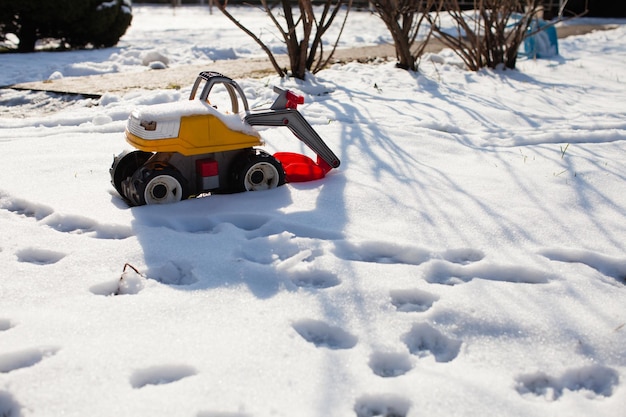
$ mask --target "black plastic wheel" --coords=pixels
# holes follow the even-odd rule
[[[180,172],[173,167],[162,163],[154,163],[139,168],[129,180],[122,185],[125,191],[133,205],[158,204],[164,204],[176,202],[189,198],[189,188],[187,182]]]
[[[263,151],[253,150],[236,166],[234,174],[234,187],[236,191],[256,191],[272,189],[285,184],[285,173],[281,163],[272,156]]]
[[[123,198],[128,199],[123,193],[122,182],[126,179],[132,177],[139,167],[145,164],[153,153],[136,150],[134,151],[125,151],[115,157],[112,165],[110,169],[111,182],[117,191]]]

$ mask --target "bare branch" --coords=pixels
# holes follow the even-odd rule
[[[515,68],[519,48],[529,34],[529,29],[538,18],[543,2],[539,0],[474,0],[474,10],[465,12],[461,8],[458,0],[438,0],[441,7],[456,24],[457,34],[450,34],[441,26],[439,18],[430,20],[434,34],[447,46],[451,48],[460,57],[470,70],[477,70],[484,67],[495,68],[502,64],[506,68]]]
[[[324,61],[323,37],[337,16],[339,11],[345,4],[346,0],[325,0],[320,17],[316,18],[316,10],[313,6],[312,0],[278,0],[277,2],[282,8],[282,16],[274,14],[267,0],[261,0],[261,6],[278,31],[286,47],[291,69],[291,76],[304,79],[306,72],[312,70],[316,72],[323,68],[330,59],[334,52],[344,28],[348,13],[353,0],[348,0],[348,5],[345,17],[338,36],[328,57]],[[267,54],[276,72],[282,77],[287,75],[286,70],[281,69],[271,51],[260,38],[233,17],[226,9],[227,0],[218,0],[218,7],[228,18],[247,34],[255,40]],[[283,23],[279,18],[285,19]],[[294,8],[297,3],[297,9]]]
[[[248,29],[240,22],[226,10],[226,6],[227,2],[222,0],[217,0],[217,6],[220,11],[230,20],[238,27],[251,37],[252,37],[257,44],[265,51],[273,67],[280,77],[284,77],[286,75],[284,70],[281,68],[270,49],[255,34]]]
[[[373,5],[377,14],[385,24],[393,38],[398,67],[413,70],[417,69],[417,61],[425,49],[425,43],[423,43],[415,49],[413,47],[419,33],[422,24],[428,21],[427,17],[433,10],[437,10],[439,0],[374,0]],[[429,30],[426,40],[430,39],[432,33]]]

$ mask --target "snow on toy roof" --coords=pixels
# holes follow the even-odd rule
[[[256,130],[242,120],[238,114],[226,114],[221,112],[209,103],[199,100],[188,100],[171,103],[162,103],[153,105],[137,107],[132,113],[135,118],[147,121],[167,121],[178,120],[183,117],[189,116],[210,114],[218,117],[229,129],[252,135],[259,135]]]

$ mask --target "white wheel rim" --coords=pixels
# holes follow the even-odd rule
[[[168,175],[159,175],[148,182],[144,194],[146,204],[162,204],[176,202],[180,201],[182,198],[182,186],[176,178]]]
[[[275,188],[278,186],[279,178],[279,173],[275,166],[270,163],[264,162],[260,162],[253,165],[247,172],[244,179],[244,186],[247,191],[257,191]]]

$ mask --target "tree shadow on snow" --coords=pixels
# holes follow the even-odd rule
[[[447,230],[455,230],[458,236],[440,235],[442,244],[459,237],[470,246],[475,240],[476,233],[490,234],[497,230],[510,239],[532,241],[536,239],[524,224],[519,223],[519,212],[513,203],[520,194],[530,204],[538,223],[547,225],[556,232],[570,237],[570,244],[585,244],[585,237],[573,230],[570,217],[563,214],[573,210],[568,205],[571,200],[564,201],[562,210],[554,210],[553,187],[563,185],[574,190],[579,207],[598,231],[618,247],[623,246],[618,231],[606,226],[602,215],[591,209],[600,200],[602,207],[619,217],[624,217],[618,203],[609,193],[580,171],[579,162],[589,163],[600,173],[626,179],[617,165],[608,164],[588,146],[570,147],[571,159],[564,144],[605,143],[624,139],[610,131],[570,129],[571,119],[563,107],[572,93],[584,97],[587,93],[585,86],[576,86],[566,82],[544,82],[517,70],[489,71],[465,74],[466,80],[458,83],[432,79],[421,74],[401,72],[399,77],[413,77],[417,90],[408,92],[405,97],[391,97],[380,94],[386,86],[376,84],[365,91],[336,85],[335,89],[349,98],[338,104],[335,100],[329,105],[335,114],[341,114],[346,136],[342,138],[342,152],[347,163],[358,154],[361,165],[369,166],[376,180],[388,175],[407,185],[412,194],[406,198],[414,202],[412,215],[421,217],[425,223],[443,221]],[[467,147],[467,173],[451,169],[450,164],[442,165],[429,160],[426,149],[412,152],[404,148],[396,135],[413,138],[417,144],[423,139],[457,143]],[[502,196],[510,195],[512,199],[494,205],[473,187],[467,187],[467,178],[473,170],[479,172],[493,164],[492,191],[505,184],[514,184],[511,190],[502,190]],[[519,166],[528,162],[528,169],[532,170],[529,157],[553,163],[555,169],[547,173],[549,180],[537,187],[536,177],[526,176]],[[461,213],[477,212],[479,218],[489,218],[491,223],[479,224],[466,218],[471,228],[460,227],[457,216]],[[515,92],[532,90],[532,102],[519,105]],[[386,114],[394,114],[393,120],[406,121],[406,125],[398,127],[383,123]],[[550,125],[550,118],[541,113],[544,108],[562,117]],[[478,78],[481,89],[486,86],[494,91],[492,95],[472,89]],[[502,118],[513,118],[518,126],[511,131],[511,123],[502,123]],[[565,63],[566,59],[558,57],[552,60],[557,65]]]

